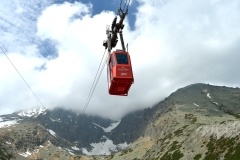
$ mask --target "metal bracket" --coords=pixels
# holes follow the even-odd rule
[[[107,36],[107,40],[104,40],[103,43],[103,47],[104,45],[105,49],[108,49],[109,53],[111,52],[112,48],[113,48],[117,45],[118,39],[118,35],[117,35],[119,32],[120,38],[122,49],[124,52],[126,49],[124,43],[124,41],[122,31],[124,27],[124,26],[123,22],[125,18],[128,13],[128,8],[130,1],[131,0],[126,0],[125,4],[123,9],[121,8],[122,0],[121,0],[120,7],[118,10],[118,14],[117,14],[120,18],[120,20],[117,24],[117,16],[114,18],[110,30],[110,26],[107,26],[106,31]]]

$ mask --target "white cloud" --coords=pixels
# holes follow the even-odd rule
[[[150,61],[155,73],[159,75],[155,82],[158,92],[163,91],[163,85],[165,80],[170,81],[171,88],[187,84],[197,82],[214,82],[214,83],[231,85],[234,83],[227,83],[230,81],[235,81],[235,85],[239,85],[237,79],[229,78],[230,74],[235,76],[237,69],[235,58],[239,57],[236,51],[233,52],[234,46],[237,48],[236,44],[239,40],[239,35],[240,33],[238,27],[240,17],[239,16],[239,1],[231,1],[231,3],[223,1],[183,1],[173,0],[171,1],[142,1],[143,5],[139,8],[139,12],[136,25],[137,30],[140,33],[133,45],[136,46],[133,50],[139,54],[143,49],[142,45],[149,50],[144,52],[151,59]],[[234,62],[235,63],[229,63],[227,59]],[[144,65],[149,66],[146,62]],[[147,41],[151,43],[146,43]]]
[[[240,68],[239,60],[240,18],[240,2],[236,0],[230,1],[224,1],[213,0],[207,1],[173,0],[167,1],[139,0],[140,5],[136,14],[136,29],[131,31],[126,21],[124,32],[125,43],[129,42],[129,51],[131,56],[135,81],[130,90],[129,97],[109,96],[107,89],[106,67],[87,109],[87,114],[96,114],[108,117],[117,118],[130,111],[150,106],[167,96],[176,89],[192,83],[200,82],[231,86],[240,86],[239,82],[240,76],[238,72]],[[4,14],[9,13],[15,7],[16,13],[8,14],[7,18],[2,16],[0,24],[6,28],[1,33],[6,41],[0,41],[19,70],[35,92],[48,108],[63,106],[80,111],[83,109],[104,50],[102,42],[106,37],[105,31],[106,25],[110,25],[114,17],[114,12],[103,12],[97,15],[92,15],[92,6],[79,3],[50,4],[44,1],[41,9],[31,10],[31,6],[37,2],[32,0],[27,5],[19,4],[11,5],[4,10]],[[0,100],[1,113],[9,111],[9,107],[13,110],[40,105],[22,81],[4,56],[0,55],[0,66],[5,69],[0,70],[1,81],[0,88]],[[57,45],[58,57],[51,59],[40,57],[36,39],[42,40],[47,39],[53,40]],[[34,69],[44,64],[46,69],[41,71]],[[9,20],[15,16],[18,26]],[[34,21],[26,15],[30,10]]]

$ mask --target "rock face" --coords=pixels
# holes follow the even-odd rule
[[[8,115],[4,115],[0,116],[0,143],[4,145],[0,145],[0,154],[1,158],[12,159],[20,159],[43,158],[47,159],[55,157],[62,157],[62,159],[66,159],[68,157],[72,157],[76,155],[89,155],[89,159],[93,155],[109,155],[115,152],[117,152],[126,148],[142,134],[147,124],[147,119],[143,117],[144,111],[140,111],[127,115],[120,120],[116,121],[95,116],[79,115],[72,111],[68,111],[60,108],[51,111],[41,108],[27,111],[18,112]],[[78,158],[82,156],[75,156]]]
[[[155,159],[166,160],[173,159],[193,160],[202,159],[227,159],[231,160],[240,158],[240,121],[239,117],[240,109],[240,89],[236,88],[219,87],[203,84],[194,84],[180,89],[173,93],[167,98],[154,107],[153,117],[150,121],[144,132],[144,136],[136,141],[125,150],[118,154],[114,155],[112,159]]]
[[[31,111],[14,113],[10,115],[0,116],[0,159],[97,159],[142,160],[153,160],[158,159],[165,160],[174,159],[193,160],[204,159],[222,159],[237,160],[240,156],[240,89],[208,85],[206,84],[194,84],[180,89],[173,93],[154,107],[132,113],[127,115],[118,121],[114,121],[93,116],[79,115],[73,112],[64,110],[59,108],[52,111],[41,109]]]

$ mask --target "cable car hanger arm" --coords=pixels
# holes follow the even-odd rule
[[[120,35],[120,39],[123,52],[124,51],[126,50],[125,47],[122,31],[124,27],[124,26],[123,22],[125,18],[128,13],[128,8],[130,1],[131,0],[128,0],[126,1],[123,9],[121,8],[122,0],[121,0],[120,7],[118,10],[117,16],[116,16],[113,20],[111,27],[110,29],[110,26],[107,26],[106,30],[107,38],[108,39],[103,42],[103,47],[104,45],[105,49],[108,49],[109,54],[113,48],[117,45],[118,39],[118,34]],[[120,18],[120,20],[117,24],[117,17],[118,15]]]

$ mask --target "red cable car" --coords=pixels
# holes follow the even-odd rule
[[[109,58],[107,70],[108,72],[108,77],[109,93],[110,95],[114,95],[127,96],[130,88],[134,81],[131,63],[130,56],[128,52],[127,53],[125,48],[122,31],[124,27],[123,21],[128,12],[128,8],[130,1],[130,0],[125,2],[124,9],[121,8],[121,4],[120,3],[120,8],[118,10],[118,17],[119,15],[121,21],[117,22],[117,15],[114,19],[111,26],[107,26],[106,30],[107,38],[108,39],[103,42],[103,46],[107,49],[108,49]],[[118,42],[118,38],[117,34],[119,34],[122,48],[122,50],[118,50],[114,51],[111,53],[112,48],[114,48]]]
[[[113,51],[111,55],[110,53],[110,56],[108,64],[108,74],[109,90],[109,94],[114,95],[116,95],[127,96],[130,88],[134,81],[134,80],[131,63],[130,56],[128,52],[121,50],[116,50],[118,51]]]

